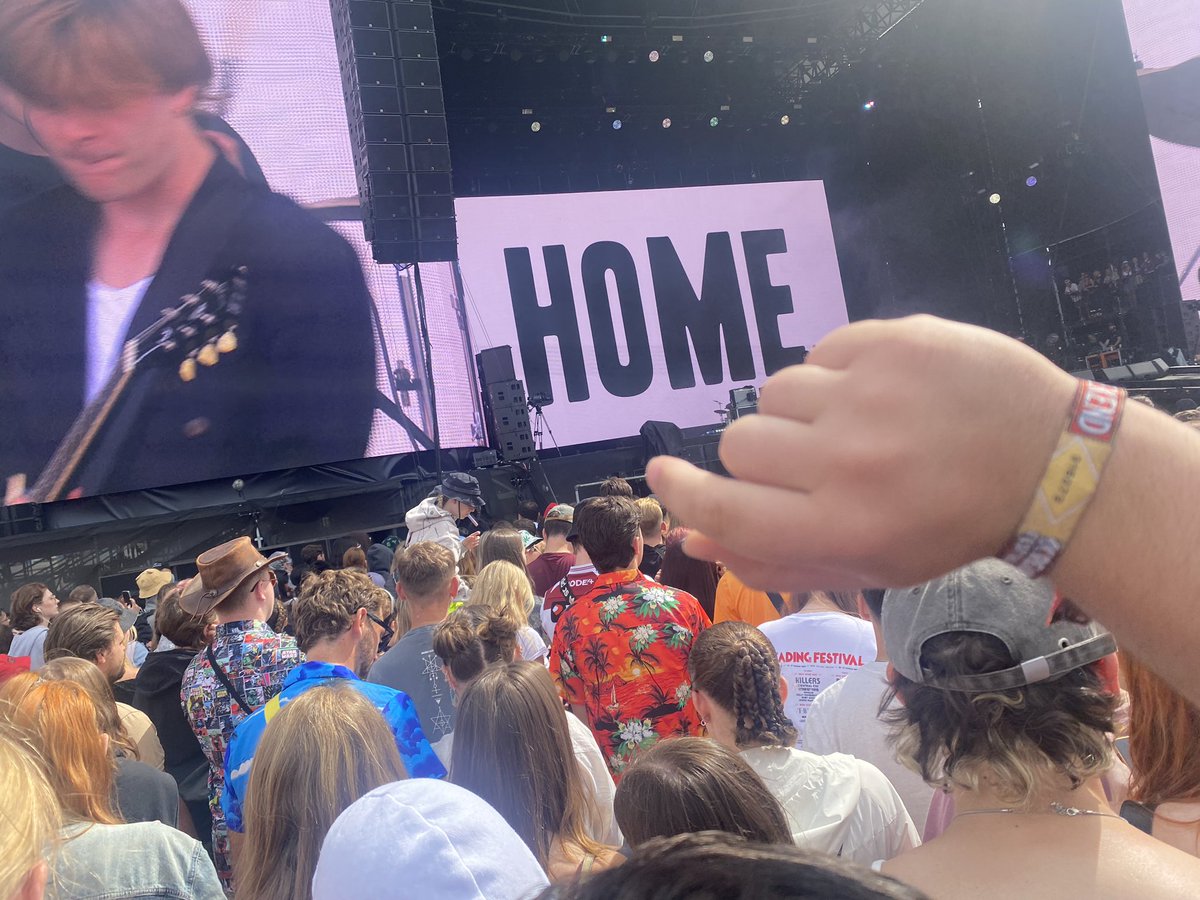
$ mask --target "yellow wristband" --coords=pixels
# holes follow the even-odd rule
[[[1049,461],[1030,506],[1015,534],[999,555],[1002,560],[1016,567],[1029,577],[1036,578],[1046,573],[1062,553],[1094,495],[1111,452],[1124,407],[1125,392],[1115,386],[1082,380],[1077,389],[1068,422]]]

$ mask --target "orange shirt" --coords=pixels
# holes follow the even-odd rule
[[[777,620],[780,616],[766,593],[748,587],[736,577],[732,571],[727,570],[717,584],[713,624],[725,621],[742,621],[757,627],[765,622]],[[791,598],[790,592],[782,595],[786,601]]]

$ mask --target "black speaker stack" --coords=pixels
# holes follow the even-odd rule
[[[376,262],[398,264],[445,261],[458,259],[448,134],[431,0],[332,0],[333,17],[366,230]]]
[[[484,410],[490,446],[496,450],[502,460],[508,462],[536,459],[536,450],[532,433],[526,392],[522,381],[516,378],[510,345],[481,350],[476,357],[480,383],[483,387]]]

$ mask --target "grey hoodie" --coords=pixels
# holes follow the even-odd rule
[[[425,541],[432,541],[446,547],[452,551],[457,564],[462,555],[462,545],[458,527],[454,518],[449,512],[439,507],[435,497],[428,497],[406,514],[405,523],[409,531],[406,546]]]

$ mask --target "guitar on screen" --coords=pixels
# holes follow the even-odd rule
[[[100,391],[78,416],[33,485],[27,489],[27,475],[11,475],[6,482],[5,505],[26,502],[47,502],[73,496],[68,486],[116,408],[135,374],[153,367],[166,370],[169,365],[175,365],[177,376],[186,383],[195,380],[203,368],[217,365],[222,355],[234,352],[238,345],[236,333],[245,298],[246,268],[235,269],[224,281],[205,280],[198,291],[183,296],[175,307],[164,309],[156,322],[125,342],[116,368]]]

